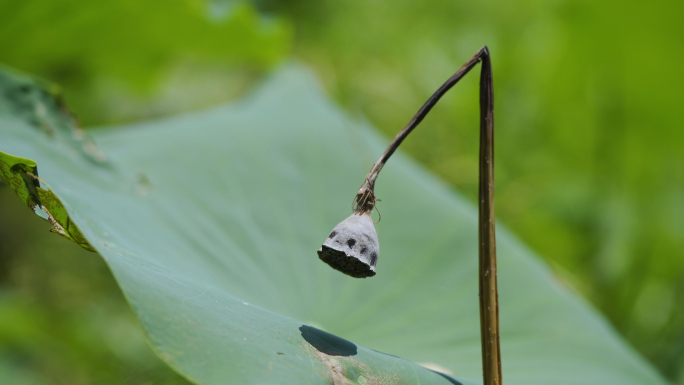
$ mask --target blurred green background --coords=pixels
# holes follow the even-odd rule
[[[85,127],[100,126],[166,116],[208,107],[237,98],[284,61],[295,60],[308,64],[343,108],[359,119],[368,119],[390,139],[405,124],[431,93],[485,43],[491,48],[494,70],[497,125],[497,218],[548,261],[560,281],[578,290],[609,318],[622,335],[675,384],[684,384],[684,120],[679,109],[684,100],[684,52],[678,48],[684,38],[684,3],[672,0],[637,1],[497,0],[474,2],[424,0],[419,2],[366,0],[240,1],[170,0],[162,1],[0,0],[0,62],[60,84],[69,105]],[[0,384],[186,384],[154,356],[103,260],[48,232],[49,225],[28,211],[5,185],[0,190]],[[402,148],[475,201],[477,185],[478,104],[476,75],[471,75],[446,96]],[[382,199],[382,180],[376,192]]]

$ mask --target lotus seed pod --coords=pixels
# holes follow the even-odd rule
[[[376,273],[376,265],[379,253],[379,244],[373,221],[369,213],[365,212],[356,212],[335,227],[322,246],[317,252],[320,259],[335,269],[356,278],[373,277]]]

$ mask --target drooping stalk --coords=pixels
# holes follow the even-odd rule
[[[484,385],[502,385],[499,333],[498,298],[494,207],[494,121],[493,82],[490,57],[488,49],[485,45],[473,56],[433,94],[408,123],[394,138],[380,158],[373,166],[357,193],[355,200],[357,212],[370,212],[375,206],[374,186],[377,176],[387,161],[403,141],[422,120],[442,96],[475,66],[478,62],[482,62],[480,85],[480,144],[479,167],[479,196],[478,200],[479,212],[479,282],[480,316],[483,369]]]

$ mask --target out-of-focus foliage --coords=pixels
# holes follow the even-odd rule
[[[209,6],[204,1],[178,0],[152,1],[104,0],[93,2],[80,0],[28,1],[1,0],[0,5],[0,59],[3,63],[58,82],[63,87],[70,106],[77,112],[83,124],[100,123],[144,118],[173,111],[193,109],[225,99],[245,89],[254,77],[270,68],[289,53],[290,29],[284,19],[262,17],[250,4],[238,3],[228,6]],[[145,98],[151,92],[158,94],[154,99]],[[159,97],[159,89],[165,90],[164,97]]]
[[[222,7],[199,1],[144,2],[86,1],[55,2],[0,0],[0,61],[62,84],[68,101],[86,123],[105,123],[172,113],[210,104],[241,92],[252,79],[289,51],[290,25],[295,32],[294,53],[316,67],[329,88],[351,110],[369,118],[390,137],[401,128],[430,93],[484,43],[492,49],[497,102],[497,216],[551,263],[560,277],[583,292],[637,348],[667,375],[684,383],[684,309],[680,300],[684,295],[684,170],[681,147],[684,140],[682,105],[684,54],[678,49],[684,36],[683,3],[675,0],[635,1],[523,1],[445,2],[430,0],[417,2],[349,1],[261,1],[262,10],[276,16],[270,56],[233,56],[229,53],[245,39],[239,34],[217,34],[217,19],[203,19],[208,10]],[[464,192],[475,195],[477,136],[476,77],[467,77],[433,112],[402,147]],[[97,269],[70,255],[76,248],[59,248],[47,254],[37,247],[45,242],[33,238],[30,255],[2,245],[23,244],[4,224],[0,232],[3,265],[32,267],[3,269],[0,285],[7,290],[54,294],[41,297],[41,304],[53,309],[66,300],[56,288],[37,289],[44,282],[51,282],[51,270],[39,266],[48,262],[73,273],[68,281],[85,290],[92,284],[83,269],[91,269],[94,279],[107,274],[96,260]],[[248,5],[239,5],[219,25],[241,17],[259,31],[262,21]],[[76,307],[50,313],[50,317],[75,319]],[[210,39],[212,55],[187,53]],[[0,215],[4,216],[10,203],[0,199]],[[18,279],[30,273],[31,283],[18,285]],[[14,221],[39,221],[25,214]],[[113,42],[133,29],[135,34]],[[155,57],[167,58],[154,65]]]

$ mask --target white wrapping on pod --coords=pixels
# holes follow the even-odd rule
[[[370,213],[362,212],[357,212],[338,224],[332,231],[322,246],[317,252],[320,259],[335,269],[353,277],[360,278],[370,277],[376,275],[376,266],[379,253],[379,245],[376,231]]]

